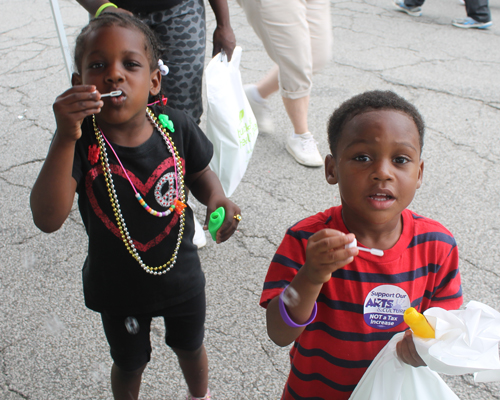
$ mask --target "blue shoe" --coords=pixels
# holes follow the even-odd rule
[[[404,4],[404,0],[395,0],[394,4],[398,9],[399,10],[407,13],[408,15],[417,17],[422,15],[422,11],[421,7],[411,7],[407,6]]]
[[[452,25],[456,27],[468,29],[470,28],[483,29],[489,28],[492,24],[492,21],[486,22],[481,22],[477,21],[470,17],[465,17],[467,18],[457,19],[452,21]]]

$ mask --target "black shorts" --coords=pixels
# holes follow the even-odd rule
[[[165,324],[165,342],[169,347],[187,351],[194,351],[201,347],[204,337],[204,325],[206,309],[205,291],[187,301],[178,305],[166,308],[157,312],[147,314],[118,316],[105,313],[101,314],[104,331],[110,347],[111,356],[115,364],[124,371],[134,371],[150,361],[151,348],[150,337],[150,326],[153,317],[163,317]]]

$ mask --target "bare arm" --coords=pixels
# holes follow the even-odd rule
[[[186,184],[190,189],[195,197],[203,204],[207,206],[207,213],[205,223],[206,230],[211,213],[220,207],[224,207],[225,211],[225,220],[221,227],[217,233],[217,243],[220,243],[228,239],[234,232],[238,225],[238,220],[232,218],[237,214],[241,213],[240,208],[226,197],[217,175],[207,166],[204,170],[186,177]]]
[[[312,312],[314,305],[323,285],[321,284],[314,284],[309,281],[303,272],[303,266],[294,278],[289,287],[295,289],[299,297],[299,303],[295,306],[285,306],[290,317],[296,324],[303,324],[308,320]],[[279,297],[275,297],[270,302],[267,308],[266,317],[268,335],[278,346],[286,346],[291,343],[301,334],[305,327],[294,328],[287,325],[282,318],[279,309]]]
[[[297,324],[304,324],[310,317],[316,300],[324,283],[329,281],[333,272],[352,262],[354,256],[360,251],[356,248],[344,249],[345,244],[352,242],[354,235],[350,234],[346,235],[338,231],[330,229],[324,229],[312,235],[309,239],[306,251],[306,261],[290,284],[291,288],[295,289],[299,297],[297,304],[285,306],[289,317]],[[269,303],[266,314],[268,336],[279,346],[285,346],[293,342],[303,331],[306,327],[295,328],[291,327],[284,322],[279,311],[279,300],[277,296]]]
[[[230,60],[234,49],[236,45],[236,41],[234,33],[230,25],[229,10],[227,0],[208,0],[216,17],[217,25],[213,35],[213,51],[212,56],[214,56],[222,50],[227,54],[228,60]]]
[[[57,98],[53,107],[57,125],[57,130],[46,159],[39,175],[33,187],[30,198],[30,204],[34,222],[38,228],[45,232],[53,232],[59,229],[65,221],[71,210],[76,188],[76,182],[72,175],[73,162],[74,158],[75,144],[81,135],[81,123],[86,116],[99,112],[102,105],[99,94],[94,86],[88,85],[74,86]]]
[[[41,171],[34,185],[31,193],[30,202],[34,223],[41,230],[48,233],[58,230],[62,225],[68,216],[72,206],[76,188],[76,182],[72,176],[72,170],[75,145],[76,141],[70,141],[66,140],[56,133]]]

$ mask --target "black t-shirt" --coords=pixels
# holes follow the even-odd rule
[[[180,3],[184,1],[184,0],[127,0],[119,0],[114,2],[114,4],[121,8],[126,9],[134,13],[146,12],[147,13],[155,11],[163,10],[171,8]]]
[[[100,160],[92,165],[89,159],[89,146],[97,144],[90,116],[82,125],[82,136],[76,143],[73,176],[77,182],[78,203],[82,219],[89,237],[88,255],[83,270],[83,280],[85,303],[92,310],[120,315],[154,311],[183,302],[200,293],[204,289],[205,281],[196,248],[192,241],[194,230],[192,211],[186,206],[185,227],[175,266],[168,272],[162,275],[153,275],[146,272],[127,250],[120,234],[107,189]],[[179,216],[175,212],[166,217],[160,218],[149,214],[139,203],[131,186],[110,148],[105,145],[113,181],[124,220],[141,258],[149,267],[156,267],[164,264],[172,257],[179,233]],[[132,148],[112,144],[131,180],[148,205],[158,211],[166,211],[175,196],[171,185],[174,172],[173,159],[161,135],[155,129],[151,137],[142,145]],[[168,115],[174,126],[174,132],[169,133],[183,163],[185,175],[199,172],[209,164],[213,153],[213,146],[194,121],[182,112],[163,106],[161,112]],[[156,116],[161,108],[154,108]]]

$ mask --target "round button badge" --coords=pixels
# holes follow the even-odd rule
[[[399,287],[391,285],[382,285],[372,289],[365,299],[364,306],[364,321],[370,326],[377,329],[385,330],[390,329],[400,324],[404,321],[403,315],[405,310],[411,306],[409,296],[404,290]]]

